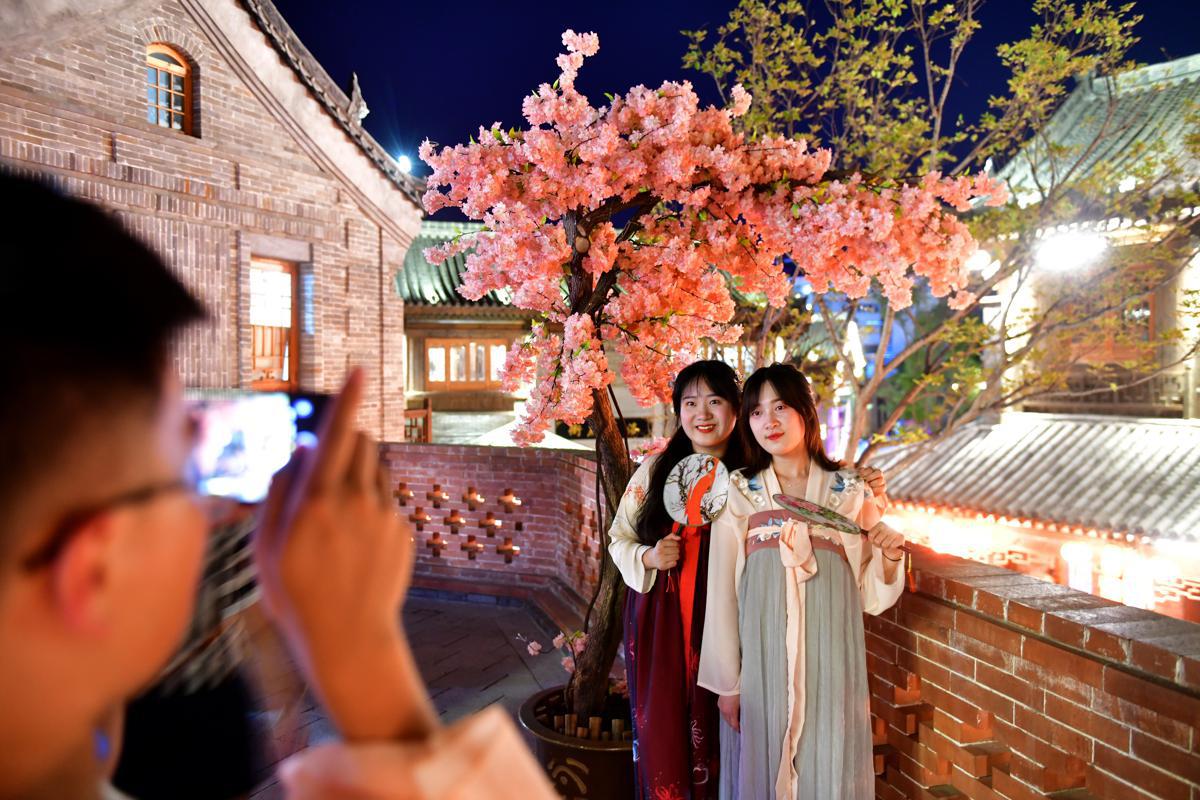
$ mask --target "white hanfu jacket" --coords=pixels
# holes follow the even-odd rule
[[[653,456],[640,465],[633,475],[620,502],[609,531],[609,552],[628,587],[633,590],[645,594],[652,588],[658,571],[645,566],[642,560],[643,553],[653,548],[640,542],[636,530],[636,522],[648,489],[651,472],[658,456]]]
[[[721,696],[741,693],[741,657],[738,604],[738,588],[745,565],[747,536],[780,536],[780,556],[786,571],[787,630],[780,633],[787,637],[789,704],[788,727],[776,783],[776,800],[790,800],[797,795],[794,762],[804,718],[805,581],[816,574],[817,566],[810,539],[809,525],[792,519],[773,527],[765,526],[748,531],[750,517],[759,511],[781,510],[772,498],[782,490],[772,466],[757,474],[747,477],[740,471],[733,473],[727,506],[713,524],[710,541],[706,612],[698,679],[699,685]],[[842,546],[860,591],[864,613],[877,614],[892,606],[904,591],[904,571],[899,564],[891,581],[885,580],[883,552],[859,534],[847,534],[826,528],[815,528],[812,535],[823,536]],[[869,530],[881,515],[869,488],[853,470],[828,471],[812,463],[804,499],[836,511]]]

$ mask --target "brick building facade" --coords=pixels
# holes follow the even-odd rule
[[[404,315],[392,279],[421,223],[417,187],[360,126],[361,97],[344,94],[300,43],[268,0],[102,0],[88,4],[18,4],[4,10],[0,49],[0,165],[14,172],[46,174],[63,190],[104,205],[166,258],[210,310],[210,323],[190,330],[176,346],[177,366],[187,386],[270,388],[286,385],[323,392],[337,388],[349,364],[366,365],[371,379],[360,422],[384,440],[404,440]]]

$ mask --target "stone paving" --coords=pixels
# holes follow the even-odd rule
[[[418,665],[443,722],[450,723],[497,702],[514,715],[524,700],[539,690],[565,682],[566,675],[550,642],[555,634],[548,621],[522,604],[498,602],[469,602],[411,595],[405,606],[403,619]],[[331,738],[335,734],[321,710],[311,703],[300,719],[310,745]],[[268,776],[252,800],[278,800],[283,796],[273,778]],[[520,636],[539,641],[547,652],[532,657]]]

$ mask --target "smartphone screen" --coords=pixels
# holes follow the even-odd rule
[[[290,396],[284,393],[215,392],[193,391],[187,395],[198,425],[198,435],[190,466],[200,494],[232,498],[247,503],[256,503],[265,499],[273,475],[287,463],[298,440],[315,439],[314,430],[323,396],[316,395]]]

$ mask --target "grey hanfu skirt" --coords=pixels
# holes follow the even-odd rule
[[[874,781],[864,634],[860,594],[847,563],[836,553],[817,548],[818,573],[806,582],[805,659],[806,713],[795,763],[798,775],[797,800],[874,800]],[[739,588],[739,623],[742,651],[741,735],[721,722],[720,800],[772,800],[787,725],[787,681],[785,573],[776,548],[763,548],[749,554]]]

